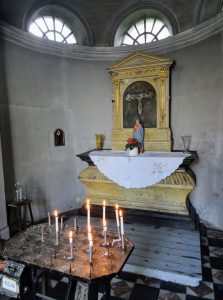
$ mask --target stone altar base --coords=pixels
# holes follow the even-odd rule
[[[188,195],[193,189],[195,186],[195,182],[192,176],[187,172],[184,169],[175,171],[175,172],[158,183],[150,187],[137,189],[133,188],[128,189],[120,186],[110,180],[105,176],[94,166],[90,166],[81,171],[79,177],[80,181],[87,187],[87,197],[90,198],[92,204],[97,204],[101,205],[104,199],[108,206],[113,206],[117,203],[122,207],[140,209],[184,215],[188,215],[188,213],[185,202]]]

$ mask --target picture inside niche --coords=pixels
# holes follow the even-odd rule
[[[55,146],[65,146],[65,134],[63,130],[61,129],[56,129],[54,133],[54,136]]]
[[[156,128],[157,124],[157,107],[156,92],[154,88],[150,83],[143,81],[136,81],[128,86],[124,93],[123,98],[123,128],[131,128],[134,126],[136,119],[140,119],[141,122],[144,128]]]

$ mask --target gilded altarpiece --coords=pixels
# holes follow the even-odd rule
[[[123,150],[127,139],[132,136],[132,128],[136,118],[140,119],[145,131],[144,142],[144,146],[145,150],[160,151],[171,151],[171,132],[169,126],[169,70],[172,63],[170,59],[152,56],[140,52],[136,52],[107,69],[112,74],[113,92],[113,118],[112,141],[112,150]]]

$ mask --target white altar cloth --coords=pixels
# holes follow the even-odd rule
[[[154,185],[173,173],[182,163],[184,159],[190,155],[189,153],[177,152],[155,152],[147,151],[137,156],[128,156],[128,153],[125,151],[119,151],[104,150],[100,151],[93,151],[90,153],[90,157],[101,173],[102,173],[109,179],[121,186],[127,188],[143,188]]]

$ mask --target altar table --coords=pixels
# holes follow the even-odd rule
[[[137,156],[128,156],[128,151],[118,151],[104,150],[102,151],[93,151],[89,154],[91,159],[97,167],[99,171],[105,175],[109,179],[116,183],[120,186],[127,188],[143,188],[148,187],[160,182],[160,181],[173,173],[182,163],[185,158],[190,156],[190,153],[178,152],[157,152],[147,151]]]
[[[37,282],[39,276],[40,270],[49,275],[54,273],[65,276],[69,279],[69,290],[73,289],[74,293],[78,281],[83,282],[87,284],[88,288],[88,300],[96,300],[98,296],[98,287],[99,283],[104,284],[106,293],[108,300],[110,293],[110,280],[121,271],[125,264],[133,249],[133,244],[125,236],[125,250],[121,249],[119,242],[112,247],[106,248],[102,245],[103,239],[102,231],[96,228],[92,229],[93,245],[93,264],[91,267],[89,261],[88,243],[86,229],[79,227],[74,235],[73,254],[73,260],[69,259],[70,253],[69,236],[69,232],[72,228],[66,224],[64,229],[60,230],[59,237],[59,246],[55,245],[56,240],[55,227],[44,224],[31,226],[25,231],[9,240],[6,244],[5,250],[2,256],[3,261],[11,261],[19,264],[23,264],[31,269],[32,280],[33,284],[32,289],[32,295],[27,299],[35,299]],[[113,238],[117,238],[116,233],[108,230],[108,241],[111,242]],[[44,228],[44,244],[41,240],[41,228]],[[71,299],[71,291],[63,299]],[[44,299],[53,299],[45,297]]]

